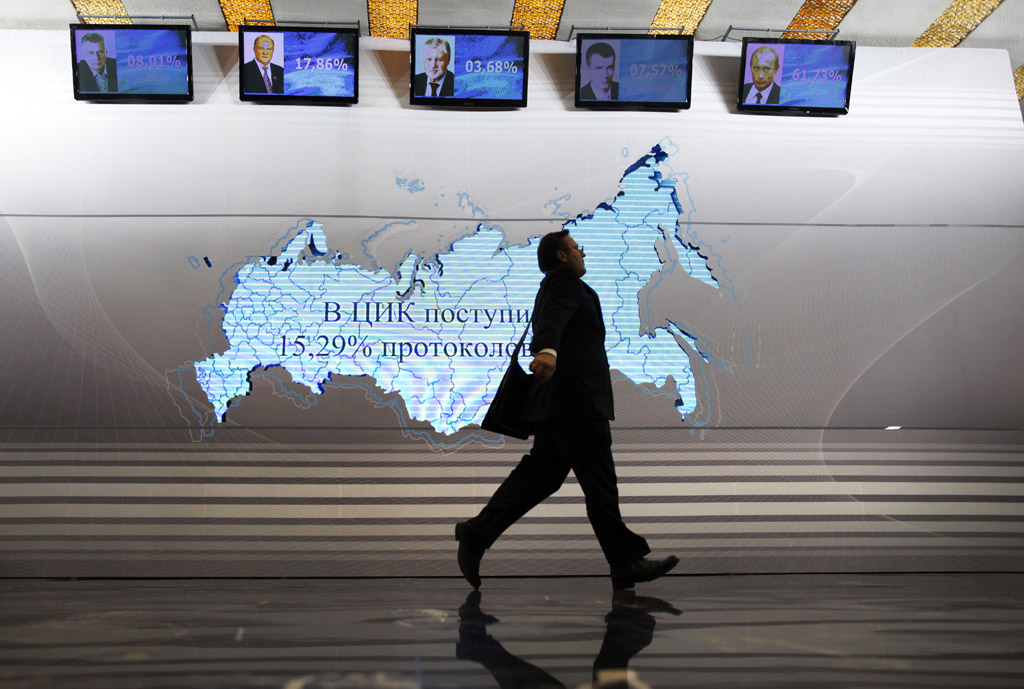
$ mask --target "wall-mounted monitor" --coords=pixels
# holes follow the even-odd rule
[[[74,98],[78,100],[105,101],[151,100],[156,101],[193,101],[191,34],[189,25],[71,24],[70,29]]]
[[[529,32],[521,30],[502,30],[411,27],[410,34],[411,67],[410,104],[440,106],[526,107],[527,101],[529,50]]]
[[[334,104],[353,104],[358,102],[358,28],[352,28],[240,26],[238,31],[239,49],[239,96],[242,101]]]
[[[782,114],[839,115],[848,114],[852,82],[856,42],[850,41],[820,41],[797,39],[755,39],[746,37],[742,45],[742,65],[737,104],[739,111]]]
[[[690,107],[692,72],[693,37],[680,35],[594,34],[585,33],[577,35],[575,102],[576,108],[615,109],[685,109]]]

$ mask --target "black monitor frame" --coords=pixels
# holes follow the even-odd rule
[[[238,78],[239,100],[249,102],[298,104],[339,105],[352,105],[358,103],[359,89],[359,47],[360,29],[355,27],[295,26],[290,25],[280,26],[240,25],[238,31],[239,71]],[[322,96],[291,94],[245,93],[242,72],[246,45],[259,34],[268,33],[305,33],[348,34],[353,36],[355,41],[352,62],[354,75],[353,96]]]
[[[761,114],[829,116],[848,115],[852,88],[856,46],[856,41],[768,38],[744,37],[741,50],[737,97],[737,111]],[[847,82],[843,106],[822,106],[773,104],[757,105],[744,103],[745,71],[750,59],[748,47],[753,44],[833,45],[847,49]]]
[[[517,29],[488,29],[411,26],[409,31],[410,49],[410,84],[409,99],[410,105],[453,107],[490,108],[502,109],[527,107],[530,42],[530,31]],[[416,58],[416,41],[419,36],[459,36],[457,35],[506,36],[523,41],[522,60],[522,75],[523,85],[521,98],[515,99],[415,96]]]
[[[187,24],[120,24],[70,23],[71,60],[74,98],[80,101],[107,102],[122,102],[145,101],[166,103],[171,102],[190,102],[194,100],[193,60],[191,36],[191,26]],[[79,73],[78,69],[76,31],[102,32],[107,31],[183,31],[185,40],[186,62],[187,93],[173,93],[169,94],[149,93],[99,92],[81,90]],[[118,59],[116,55],[112,59]]]
[[[583,109],[617,110],[672,110],[689,109],[691,102],[691,95],[693,75],[693,59],[694,39],[693,35],[671,34],[605,33],[576,33],[576,52],[574,94],[575,107]],[[644,101],[600,100],[580,99],[584,63],[583,42],[600,39],[619,40],[623,39],[661,41],[675,41],[684,43],[686,47],[687,70],[686,75],[686,95],[684,101]]]

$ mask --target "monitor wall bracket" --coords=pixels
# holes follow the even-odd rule
[[[127,19],[134,22],[136,20],[154,20],[183,19],[191,20],[195,30],[198,31],[199,27],[194,15],[112,15],[82,14],[75,12],[80,21],[87,19],[110,19],[114,20],[123,19]]]
[[[832,40],[839,33],[839,29],[824,30],[801,30],[783,29],[761,28],[753,28],[737,27],[730,25],[727,31],[720,39],[722,43],[730,39],[730,35],[733,31],[740,32],[754,32],[767,33],[788,34],[827,34],[827,40]],[[738,38],[732,38],[733,41],[739,41],[742,37]]]
[[[267,20],[255,19],[251,20],[246,16],[240,25],[247,27],[269,26],[271,29],[275,26],[294,26],[305,27],[322,26],[326,28],[333,27],[355,27],[357,30],[357,35],[362,36],[361,31],[361,21],[347,22],[316,21],[296,20]]]
[[[657,32],[673,32],[681,35],[685,33],[685,26],[671,27],[600,27],[580,26],[572,25],[566,41],[570,42],[577,33],[641,33],[645,34]]]

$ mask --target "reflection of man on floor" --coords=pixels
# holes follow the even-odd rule
[[[652,642],[655,625],[654,612],[666,612],[678,616],[682,612],[661,599],[636,595],[633,591],[617,591],[613,594],[611,611],[605,616],[606,627],[602,645],[593,665],[593,686],[609,689],[626,688],[629,684],[628,661]],[[456,647],[456,658],[478,662],[488,670],[502,689],[509,688],[564,689],[565,685],[544,670],[508,652],[503,645],[487,632],[487,625],[499,622],[498,618],[483,612],[480,607],[481,593],[473,590],[459,610],[459,641]]]
[[[773,81],[780,65],[778,55],[775,50],[768,46],[762,46],[754,51],[751,58],[750,67],[753,82],[744,84],[744,88],[742,96],[743,103],[762,104],[776,104],[780,103],[781,87]]]
[[[77,54],[80,59],[77,65],[80,92],[118,92],[116,65],[116,60],[107,57],[104,37],[100,33],[91,32],[82,36]]]

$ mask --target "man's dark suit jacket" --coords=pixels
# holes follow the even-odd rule
[[[768,92],[768,97],[764,104],[779,104],[781,92],[781,88],[777,83],[773,82]],[[741,102],[745,103],[748,95],[754,87],[754,83],[746,83],[744,87],[741,98]]]
[[[86,62],[83,60],[78,62],[77,66],[78,74],[78,87],[80,92],[99,92],[99,86],[93,73]],[[107,92],[117,92],[118,88],[116,65],[116,60],[112,58],[106,58],[104,70],[107,76]]]
[[[538,421],[560,418],[583,418],[614,419],[614,406],[609,366],[605,346],[605,329],[599,299],[595,291],[569,268],[560,267],[547,273],[540,286],[534,305],[532,351],[550,348],[557,351],[556,371],[549,381],[538,387],[537,396],[530,405],[529,420]]]
[[[267,93],[262,71],[256,60],[252,60],[243,64],[242,69],[242,81],[244,93]],[[275,94],[283,94],[283,67],[270,63],[270,69],[272,90],[269,92]]]
[[[590,82],[589,82],[580,89],[580,100],[597,100],[595,93]],[[619,94],[619,82],[611,82],[610,89],[610,100],[618,100]]]
[[[454,74],[447,70],[441,81],[438,97],[454,97]],[[430,94],[426,93],[428,80],[426,73],[419,73],[414,76],[413,95],[431,97]]]

